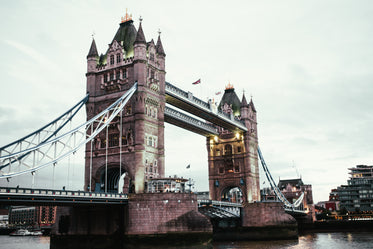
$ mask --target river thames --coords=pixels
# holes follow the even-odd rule
[[[157,247],[146,245],[139,245],[135,247],[139,249],[162,248],[170,249],[181,248],[196,248],[233,249],[239,249],[248,248],[257,249],[262,248],[269,249],[292,248],[296,249],[300,248],[321,249],[364,249],[373,248],[373,232],[332,232],[330,233],[313,233],[300,236],[298,240],[263,241],[246,241],[224,242],[214,242],[210,245],[206,246],[190,247],[179,247],[167,246]],[[49,237],[42,236],[38,237],[15,237],[4,235],[0,235],[0,248],[9,249],[50,249],[50,242]]]

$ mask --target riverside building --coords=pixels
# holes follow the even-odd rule
[[[337,190],[340,202],[340,209],[346,208],[347,211],[373,211],[373,166],[362,165],[358,165],[353,168],[349,168],[350,172],[348,173],[351,175],[349,180],[347,180],[347,185],[341,185]]]

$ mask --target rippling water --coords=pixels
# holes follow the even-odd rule
[[[364,249],[373,248],[373,232],[338,232],[334,233],[317,233],[300,236],[298,240],[266,241],[249,241],[227,242],[215,242],[205,248],[224,249],[241,249],[245,248],[256,249],[278,249],[282,248],[305,249]],[[0,249],[49,249],[50,245],[49,237],[16,237],[1,235],[0,238]],[[140,245],[136,248],[154,248],[151,246],[142,246]],[[162,248],[169,249],[176,247],[168,247],[162,246]],[[204,248],[202,247],[183,247],[186,248]]]

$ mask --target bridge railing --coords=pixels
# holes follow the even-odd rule
[[[220,206],[225,207],[223,206],[230,207],[238,207],[236,208],[242,207],[242,204],[240,203],[236,203],[220,201],[210,200],[198,200],[198,206],[207,205]]]
[[[128,198],[127,194],[111,193],[101,193],[81,191],[63,190],[42,189],[20,188],[0,187],[0,195],[18,195],[41,196],[52,196],[67,197],[94,198],[117,199],[119,198],[124,199],[128,199]]]

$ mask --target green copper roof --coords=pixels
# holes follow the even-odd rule
[[[239,116],[240,114],[241,101],[239,99],[234,90],[234,88],[229,88],[231,89],[226,89],[224,94],[219,104],[218,108],[220,111],[226,102],[232,108],[234,116]]]
[[[137,35],[137,31],[133,24],[132,20],[121,23],[120,22],[120,26],[117,32],[114,37],[112,43],[115,39],[118,43],[122,45],[125,51],[127,57],[133,56],[134,48],[133,44],[134,44]]]

